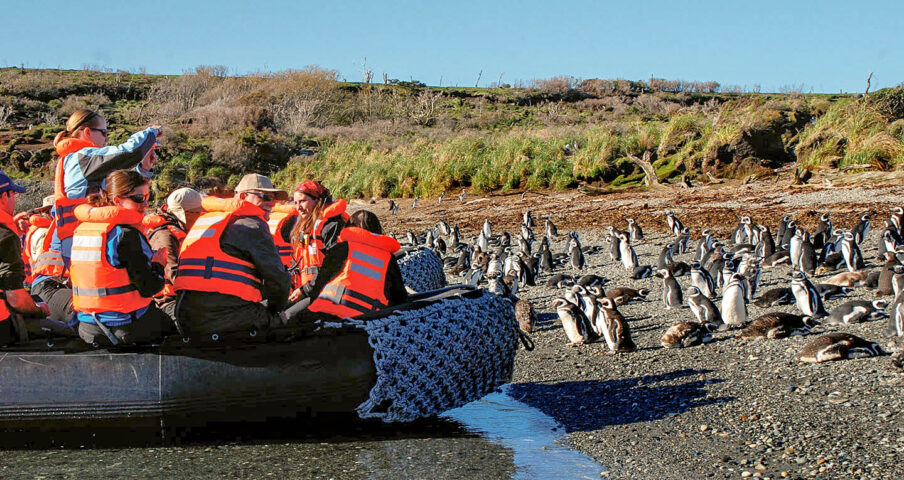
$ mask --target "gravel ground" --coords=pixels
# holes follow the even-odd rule
[[[628,321],[638,352],[610,356],[603,342],[570,348],[550,301],[564,292],[544,286],[548,275],[541,275],[535,287],[522,288],[519,295],[532,301],[540,316],[538,328],[532,336],[537,349],[518,353],[511,394],[550,415],[565,426],[571,447],[590,455],[609,468],[605,478],[835,478],[904,479],[904,421],[902,391],[904,375],[893,367],[888,356],[817,364],[802,364],[794,356],[815,334],[837,331],[849,332],[890,347],[883,320],[848,326],[821,325],[809,336],[775,340],[744,341],[733,338],[739,331],[717,332],[711,344],[685,349],[663,349],[658,341],[666,329],[677,322],[695,319],[689,309],[665,311],[661,298],[661,279],[634,280],[604,252],[588,256],[585,272],[608,277],[608,287],[650,288],[647,300],[618,307]],[[584,246],[606,245],[604,226],[627,227],[620,217],[626,214],[637,218],[646,231],[647,241],[636,246],[640,264],[655,264],[661,247],[672,238],[664,233],[664,211],[673,210],[693,230],[692,240],[698,240],[701,227],[713,227],[724,236],[736,227],[739,216],[750,211],[755,222],[777,229],[777,218],[788,213],[812,230],[819,213],[830,212],[836,227],[851,228],[862,211],[874,212],[873,229],[862,246],[870,268],[880,267],[876,260],[877,226],[888,216],[889,206],[900,204],[902,186],[807,187],[798,189],[754,183],[682,191],[648,192],[590,197],[575,192],[537,197],[477,198],[463,204],[427,207],[428,212],[406,212],[393,217],[372,206],[398,234],[411,224],[429,225],[441,218],[462,224],[466,238],[472,239],[485,217],[491,217],[497,234],[503,228],[514,234],[523,209],[533,208],[536,219],[551,213],[560,220],[560,233],[571,227],[579,231]],[[790,284],[790,265],[764,270],[758,292]],[[851,299],[874,299],[874,291],[859,286],[847,297],[826,302],[827,310]],[[765,309],[749,305],[750,321],[771,310],[798,313],[793,305]],[[565,251],[564,235],[553,243],[553,253]],[[690,286],[690,276],[678,277],[683,288]],[[676,260],[690,262],[691,253],[675,256]]]

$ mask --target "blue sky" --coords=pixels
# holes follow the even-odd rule
[[[865,3],[835,0],[811,1],[597,1],[372,1],[328,2],[247,0],[126,2],[120,1],[52,1],[17,1],[4,5],[4,25],[0,38],[0,66],[83,68],[93,66],[157,73],[179,73],[199,65],[225,65],[234,73],[283,70],[313,65],[336,70],[348,81],[361,81],[363,61],[379,81],[383,74],[402,80],[418,80],[431,85],[475,85],[486,86],[501,79],[503,83],[528,82],[532,79],[568,74],[581,79],[596,78],[715,80],[723,85],[760,86],[763,92],[802,86],[816,92],[863,92],[869,72],[873,72],[872,90],[904,83],[904,0],[882,0]]]

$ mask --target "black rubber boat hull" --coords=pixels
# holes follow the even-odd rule
[[[157,426],[192,426],[221,421],[259,421],[325,413],[351,413],[365,400],[376,379],[372,350],[363,331],[342,334],[310,336],[286,343],[275,343],[169,348],[165,342],[157,352],[118,353],[99,351],[77,353],[49,352],[0,352],[0,429],[58,428],[94,425]]]

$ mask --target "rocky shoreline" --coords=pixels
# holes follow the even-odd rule
[[[712,344],[683,349],[663,349],[658,341],[669,325],[694,319],[688,308],[664,310],[660,278],[635,280],[604,251],[588,256],[584,273],[608,277],[607,289],[620,286],[651,289],[647,300],[618,307],[628,321],[637,352],[609,355],[604,342],[570,347],[550,302],[564,291],[544,285],[550,275],[541,275],[535,287],[522,288],[518,295],[532,301],[539,315],[534,351],[519,350],[510,395],[552,416],[566,428],[569,446],[590,455],[608,468],[603,478],[838,478],[895,479],[904,477],[904,374],[893,367],[889,356],[813,364],[801,363],[794,355],[818,334],[837,331],[851,333],[881,344],[887,351],[892,344],[884,320],[852,325],[820,325],[811,335],[772,340],[745,341],[734,338],[740,330],[716,332]],[[606,208],[594,209],[595,198],[566,193],[532,202],[527,198],[492,199],[472,205],[473,216],[464,205],[432,206],[428,214],[391,216],[371,206],[398,235],[410,223],[430,224],[442,218],[471,227],[463,233],[471,240],[485,217],[491,218],[497,231],[517,232],[516,222],[524,208],[533,208],[536,219],[550,213],[561,218],[560,232],[577,229],[585,246],[605,245],[605,226],[625,227],[620,215],[631,214],[647,229],[647,241],[635,247],[641,264],[655,264],[661,248],[673,238],[665,233],[663,212],[673,209],[691,229],[694,244],[703,225],[713,227],[723,235],[736,226],[738,217],[749,210],[755,222],[766,224],[775,232],[776,219],[787,213],[807,224],[820,213],[829,211],[836,226],[850,228],[863,211],[874,211],[873,227],[862,247],[870,269],[877,269],[876,247],[882,220],[901,197],[901,186],[835,188],[827,186],[788,191],[761,184],[750,186],[720,186],[700,196],[704,201],[675,202],[675,191],[604,196]],[[790,284],[790,265],[763,270],[759,291]],[[827,310],[852,299],[874,299],[874,290],[858,286],[846,297],[826,302]],[[765,308],[749,305],[749,320],[771,311],[798,313],[793,305]],[[566,251],[562,234],[553,246],[553,253]],[[691,253],[676,255],[675,260],[689,262]],[[678,278],[684,289],[691,284],[688,276]],[[694,192],[678,192],[679,197],[694,198]]]

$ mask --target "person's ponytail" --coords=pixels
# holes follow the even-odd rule
[[[66,122],[65,129],[57,134],[54,138],[53,144],[55,148],[58,143],[67,138],[71,137],[77,129],[83,126],[93,126],[97,125],[102,117],[95,111],[87,109],[80,109],[73,113]]]

